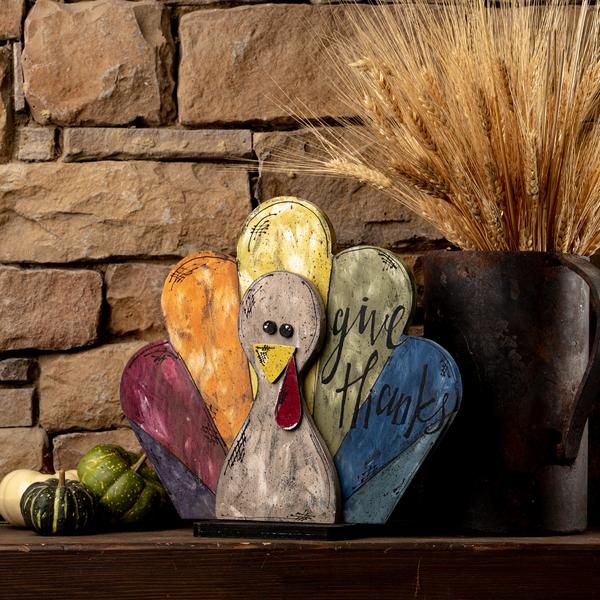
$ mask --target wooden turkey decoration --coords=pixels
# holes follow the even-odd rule
[[[310,202],[282,196],[261,204],[247,219],[238,243],[236,259],[210,251],[186,257],[169,273],[161,299],[170,340],[150,344],[133,355],[123,373],[120,390],[123,410],[182,518],[305,523],[384,523],[428,454],[451,423],[460,406],[462,390],[459,370],[449,353],[431,340],[403,335],[416,301],[411,273],[392,252],[369,246],[352,248],[334,256],[334,232],[326,216]]]

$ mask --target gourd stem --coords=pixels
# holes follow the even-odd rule
[[[131,468],[134,473],[136,473],[143,464],[145,461],[147,457],[146,453],[142,453],[137,461]]]
[[[65,471],[63,470],[59,470],[58,473],[58,487],[64,487],[65,485],[65,478],[66,480]]]

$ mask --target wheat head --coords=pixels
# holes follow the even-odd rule
[[[600,130],[595,124],[600,107],[600,9],[586,2],[576,7],[554,0],[542,4],[520,0],[496,4],[481,0],[457,0],[439,4],[418,0],[347,8],[342,35],[334,36],[329,55],[337,76],[335,89],[351,116],[323,124],[308,114],[296,114],[318,149],[317,153],[276,157],[273,168],[298,169],[316,174],[350,177],[372,184],[435,225],[452,242],[463,248],[486,250],[528,250],[572,252],[587,255],[600,249]]]

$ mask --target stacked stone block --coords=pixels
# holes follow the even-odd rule
[[[74,467],[80,455],[96,443],[115,442],[135,450],[138,446],[120,411],[118,392],[120,374],[128,358],[145,342],[165,336],[160,305],[161,288],[170,266],[186,254],[206,249],[233,253],[242,222],[256,203],[276,195],[297,195],[323,206],[334,223],[341,248],[356,244],[376,244],[402,252],[418,273],[420,251],[445,244],[430,227],[377,192],[355,182],[310,177],[299,173],[268,173],[259,168],[229,170],[222,167],[233,160],[265,159],[294,143],[298,151],[310,151],[300,137],[286,134],[294,125],[285,106],[308,106],[314,115],[326,117],[348,113],[330,91],[334,75],[326,67],[327,48],[317,41],[324,34],[343,30],[344,7],[328,5],[242,2],[238,7],[211,6],[211,0],[98,0],[64,3],[51,0],[0,0],[0,477],[13,468],[53,469]]]

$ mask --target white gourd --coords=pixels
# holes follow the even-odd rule
[[[20,501],[23,494],[28,487],[33,483],[58,477],[56,474],[44,474],[33,470],[25,469],[18,469],[7,474],[0,483],[0,515],[9,523],[14,526],[21,527],[25,527],[25,523],[22,516],[20,508]],[[66,479],[78,480],[77,470],[70,470],[66,472]]]

